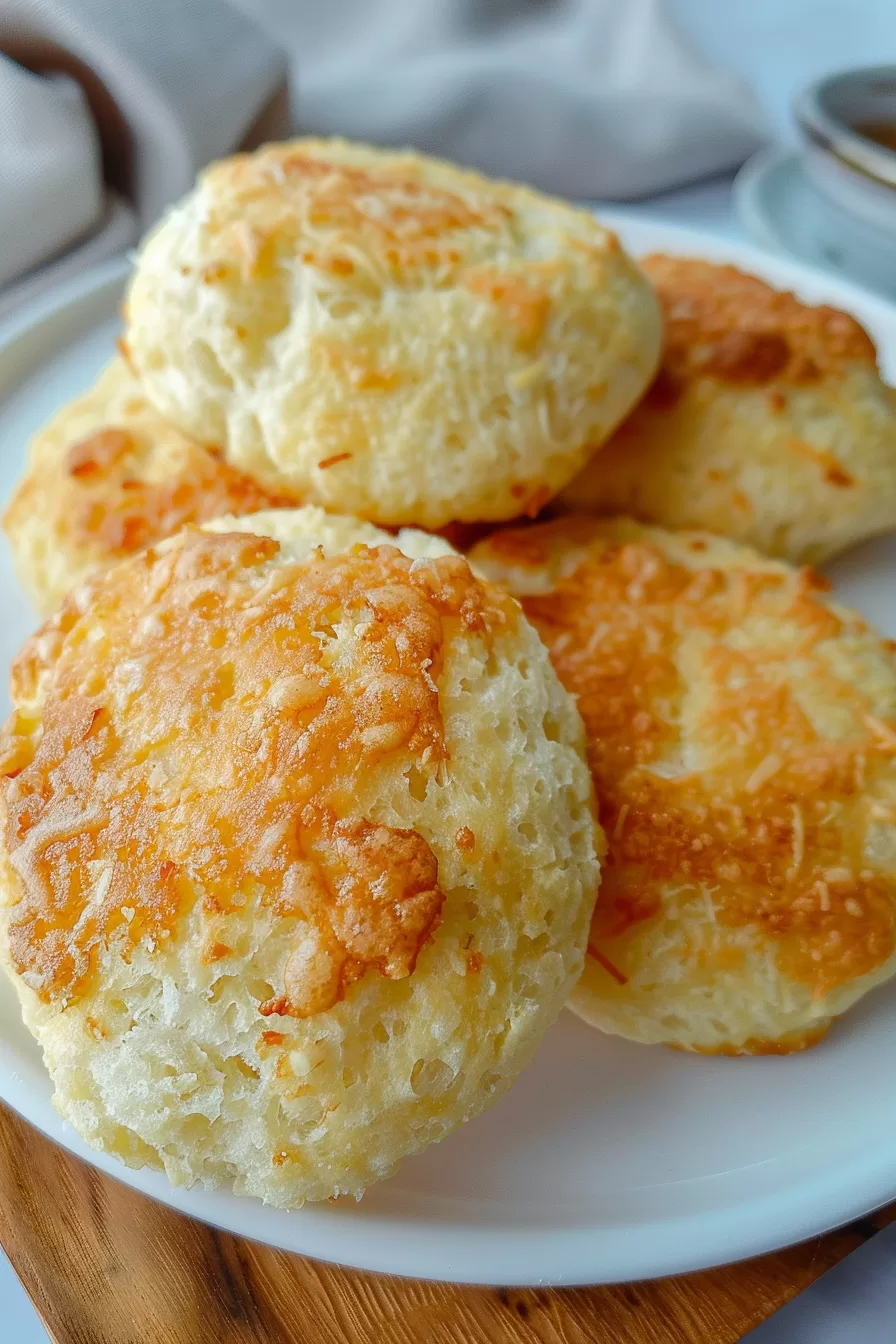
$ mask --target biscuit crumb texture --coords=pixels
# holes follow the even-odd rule
[[[488,1105],[525,1065],[580,974],[599,873],[599,840],[580,721],[535,632],[512,599],[480,580],[443,541],[417,533],[394,539],[368,526],[310,509],[271,512],[183,532],[79,586],[25,648],[13,668],[14,711],[2,734],[2,955],[55,1084],[55,1106],[88,1143],[134,1166],[161,1166],[175,1184],[221,1183],[285,1208],[363,1189]]]
[[[288,489],[310,502],[386,524],[428,526],[533,515],[579,470],[643,393],[659,360],[660,324],[656,299],[641,272],[589,211],[407,151],[389,152],[335,140],[308,139],[272,146],[214,164],[149,237],[140,254],[127,303],[127,350],[148,395],[163,415],[194,438],[224,444],[231,463],[275,490]]]
[[[660,370],[643,401],[562,495],[561,509],[631,515],[662,526],[707,529],[795,563],[819,563],[859,541],[896,527],[896,391],[881,380],[873,342],[853,317],[832,308],[810,306],[733,267],[658,255],[640,263],[656,289],[665,320],[665,347]]]
[[[814,1044],[834,1019],[896,970],[896,647],[828,597],[826,581],[704,533],[673,533],[624,521],[599,521],[579,516],[497,534],[470,555],[478,570],[516,594],[547,644],[559,677],[576,698],[586,726],[589,758],[609,848],[582,978],[571,1007],[595,1027],[640,1041],[721,1054],[786,1053]]]

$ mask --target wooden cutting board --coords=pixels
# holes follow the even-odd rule
[[[136,1193],[74,1159],[0,1105],[0,1240],[56,1344],[732,1344],[896,1215],[895,1207],[804,1245],[724,1269],[648,1283],[583,1289],[543,1290],[455,1287],[345,1270],[279,1252],[199,1224]]]

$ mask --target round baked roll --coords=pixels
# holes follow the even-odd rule
[[[365,1189],[397,1164],[484,1109],[522,1069],[580,973],[598,879],[597,832],[580,719],[517,603],[473,576],[466,562],[437,539],[404,533],[399,546],[375,528],[307,509],[268,513],[182,534],[86,582],[27,646],[13,667],[14,712],[3,733],[2,949],[28,1024],[42,1046],[60,1112],[88,1143],[133,1165],[162,1166],[174,1183],[233,1181],[235,1189],[284,1207]]]
[[[896,391],[882,382],[871,338],[852,317],[828,307],[811,307],[730,266],[656,255],[641,262],[657,293],[665,318],[665,348],[660,371],[643,401],[564,493],[559,505],[569,511],[632,515],[663,526],[704,528],[792,561],[818,563],[862,539],[896,528]]]
[[[87,392],[62,408],[30,442],[25,472],[2,518],[21,583],[36,608],[45,615],[54,611],[68,590],[91,574],[177,531],[183,524],[199,522],[223,514],[258,510],[270,506],[296,502],[271,492],[224,462],[218,450],[189,439],[156,413],[122,357],[113,360]]]
[[[813,1045],[836,1017],[896,970],[896,647],[826,596],[824,580],[704,533],[672,533],[627,522],[574,518],[498,534],[471,553],[478,570],[513,591],[545,640],[562,683],[577,697],[609,850],[583,974],[571,1006],[596,1027],[643,1042],[723,1054],[784,1053]]]
[[[533,514],[574,475],[643,393],[659,359],[660,327],[656,299],[637,267],[590,213],[528,190],[405,151],[389,152],[334,140],[300,140],[225,160],[204,171],[195,190],[169,213],[141,249],[127,303],[127,348],[150,398],[163,415],[195,438],[224,444],[232,464],[276,489],[287,488],[304,499],[386,524],[439,528],[452,521],[494,520]]]

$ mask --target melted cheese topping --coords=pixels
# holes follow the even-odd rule
[[[868,859],[868,834],[882,807],[874,782],[892,776],[896,726],[869,717],[869,702],[859,687],[838,678],[814,652],[819,643],[844,634],[844,619],[815,596],[823,581],[808,571],[781,572],[675,564],[657,546],[640,542],[586,546],[589,524],[580,525],[581,561],[546,594],[521,598],[525,611],[541,632],[562,682],[575,694],[587,728],[589,758],[610,849],[588,950],[616,979],[625,979],[612,963],[612,941],[635,923],[660,914],[665,890],[693,887],[706,891],[714,920],[732,927],[753,926],[772,942],[781,972],[811,986],[817,996],[884,963],[896,946],[896,880]],[[489,551],[500,562],[538,569],[545,565],[557,537],[577,538],[577,520],[495,535]],[[814,697],[849,715],[853,731],[842,741],[823,736],[800,702],[801,683],[812,682]],[[752,629],[788,630],[765,647],[739,632],[748,618]],[[707,544],[695,538],[691,546],[699,553]]]
[[[88,987],[101,948],[117,947],[125,957],[140,941],[152,948],[178,936],[184,911],[202,903],[208,961],[238,954],[236,912],[255,899],[295,923],[296,941],[280,985],[259,1012],[306,1016],[329,1008],[366,971],[397,979],[408,975],[439,919],[442,902],[437,861],[426,840],[414,831],[381,825],[356,812],[357,783],[397,754],[432,774],[445,755],[437,683],[449,629],[488,631],[512,610],[476,580],[459,556],[413,563],[391,547],[356,547],[349,555],[287,563],[269,537],[187,532],[160,553],[152,550],[96,579],[27,645],[12,672],[16,711],[0,739],[9,862],[19,879],[20,899],[12,911],[9,942],[14,968],[46,1000],[71,1001]]]
[[[804,305],[791,293],[778,291],[759,279],[729,266],[654,254],[641,263],[659,298],[665,322],[665,345],[661,371],[648,397],[656,409],[668,409],[678,398],[684,381],[707,376],[726,383],[757,386],[771,383],[798,386],[841,375],[855,362],[876,368],[875,347],[865,331],[850,315],[829,307]]]
[[[455,236],[505,228],[513,211],[498,198],[482,192],[468,196],[423,179],[394,159],[361,166],[320,157],[288,146],[273,146],[257,154],[236,156],[210,168],[202,179],[216,199],[223,246],[221,266],[236,265],[246,277],[271,267],[276,242],[300,237],[305,243],[301,260],[336,277],[357,277],[360,250],[376,259],[396,283],[415,283],[415,271],[457,266],[461,260]],[[214,271],[205,278],[212,282],[222,279],[225,272]],[[344,244],[334,245],[340,235]]]
[[[147,447],[128,431],[111,425],[70,446],[63,468],[68,479],[65,500],[67,519],[74,540],[97,544],[112,558],[131,554],[174,533],[186,524],[203,522],[227,513],[242,514],[296,503],[286,496],[276,496],[225,463],[215,450],[191,443],[175,472],[160,482],[146,478]]]

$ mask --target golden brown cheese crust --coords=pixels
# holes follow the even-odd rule
[[[161,483],[146,479],[143,457],[147,449],[128,429],[111,425],[72,445],[61,468],[66,494],[59,507],[65,509],[73,543],[98,549],[110,564],[167,537],[188,524],[197,524],[227,513],[239,514],[296,503],[283,495],[276,496],[227,464],[216,449],[191,443],[177,474]]]
[[[149,549],[135,565],[115,569],[92,585],[88,615],[71,599],[23,651],[13,669],[13,694],[19,706],[34,705],[41,687],[41,711],[20,709],[5,726],[0,753],[4,771],[7,851],[22,892],[8,930],[12,965],[44,1000],[71,1001],[89,990],[98,948],[177,938],[180,917],[198,901],[204,909],[208,960],[240,955],[227,934],[232,901],[245,898],[246,874],[282,919],[299,918],[312,926],[285,964],[284,983],[258,1011],[302,1017],[324,1011],[342,998],[347,986],[371,970],[392,979],[408,976],[438,920],[443,900],[435,856],[419,833],[373,823],[353,811],[353,782],[391,753],[408,753],[423,771],[435,771],[444,752],[437,686],[446,621],[482,632],[513,617],[510,603],[486,591],[461,559],[447,556],[417,567],[392,547],[357,547],[349,556],[275,565],[279,543],[252,535],[187,533],[161,553]],[[354,624],[354,634],[337,650],[335,628]]]
[[[882,721],[864,687],[843,679],[819,649],[867,630],[857,615],[828,605],[822,594],[829,585],[810,570],[793,571],[761,561],[719,564],[701,558],[717,542],[690,534],[688,564],[671,558],[658,531],[628,528],[573,518],[494,535],[472,558],[493,578],[504,572],[545,642],[562,683],[575,695],[586,726],[589,758],[609,847],[588,953],[621,986],[629,978],[613,947],[637,923],[662,917],[664,891],[685,886],[705,890],[717,923],[733,928],[750,926],[772,946],[779,973],[808,987],[816,999],[885,965],[896,949],[896,873],[868,861],[870,831],[896,815],[881,799],[894,776],[896,720]],[[848,734],[834,738],[815,723],[801,697],[809,685],[813,704],[824,704],[850,724]],[[742,953],[725,946],[716,953],[712,969],[737,970]],[[766,645],[755,643],[744,630],[746,622],[772,632]],[[526,596],[525,573],[555,576]],[[769,1052],[776,1042],[753,1040],[735,1049]],[[891,677],[896,685],[896,659],[890,642]],[[666,767],[681,758],[692,766]],[[552,570],[565,553],[569,563]]]
[[[876,351],[867,333],[850,315],[827,306],[811,307],[799,301],[793,293],[776,290],[764,282],[731,266],[721,266],[703,261],[652,254],[639,263],[653,285],[663,312],[665,336],[660,382],[652,395],[668,397],[683,379],[708,376],[730,384],[760,386],[777,381],[796,386],[843,374],[856,361],[876,369]]]
[[[224,461],[219,449],[187,439],[155,414],[123,359],[116,359],[87,393],[60,411],[32,442],[28,467],[2,519],[25,587],[43,613],[55,610],[67,590],[84,577],[173,534],[187,524],[200,523],[225,514],[242,514],[296,503],[294,497],[270,491]]]
[[[627,515],[664,526],[708,529],[796,563],[818,563],[859,540],[896,527],[896,393],[881,380],[872,339],[854,318],[829,306],[811,306],[734,267],[654,254],[640,262],[659,299],[665,330],[661,367],[642,402],[561,496],[562,510]]]
[[[220,217],[220,261],[206,267],[201,279],[210,284],[224,280],[227,267],[238,267],[244,279],[253,277],[272,265],[274,248],[290,238],[309,238],[301,258],[307,264],[347,278],[357,271],[351,252],[357,245],[400,285],[419,284],[420,272],[443,266],[457,267],[462,258],[452,243],[455,235],[474,229],[496,229],[512,217],[512,210],[502,201],[482,195],[474,202],[411,171],[411,161],[383,160],[366,168],[312,155],[300,147],[272,146],[259,153],[238,155],[210,166],[203,178],[219,202]],[[329,248],[319,252],[311,241],[315,229],[340,229],[347,237],[343,256]],[[375,211],[369,207],[372,197],[378,202]]]

